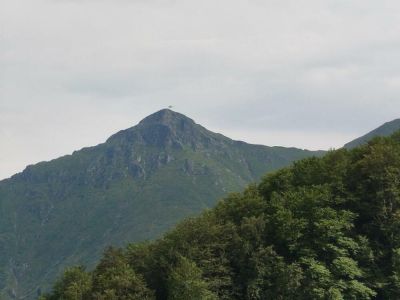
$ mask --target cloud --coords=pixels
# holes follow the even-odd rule
[[[360,135],[386,121],[399,117],[400,103],[398,99],[400,71],[399,3],[395,1],[352,0],[348,1],[240,0],[236,1],[220,0],[136,0],[40,0],[34,1],[0,0],[0,122],[1,126],[0,179],[18,171],[26,164],[56,157],[82,147],[104,141],[113,131],[134,125],[147,114],[171,104],[203,125],[240,139],[258,143],[289,145],[313,149],[339,147],[353,137]]]

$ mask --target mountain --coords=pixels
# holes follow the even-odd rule
[[[51,294],[43,296],[40,300],[78,299],[93,300],[119,299],[162,300],[250,300],[273,299],[299,300],[320,299],[400,299],[400,131],[390,137],[378,138],[353,150],[342,149],[330,152],[320,158],[307,158],[267,176],[257,185],[251,185],[241,193],[230,195],[218,203],[216,207],[196,217],[185,220],[161,238],[153,242],[132,244],[122,249],[109,248],[91,273],[77,267],[69,268],[57,281]]]
[[[32,299],[48,287],[66,266],[78,264],[93,266],[107,245],[122,246],[131,241],[141,241],[156,238],[182,219],[214,206],[218,198],[229,192],[238,191],[249,183],[259,180],[263,174],[288,165],[295,160],[324,153],[291,148],[261,146],[233,140],[207,130],[182,114],[167,110],[162,110],[146,118],[134,127],[118,132],[102,144],[84,149],[48,162],[43,162],[28,167],[22,172],[0,182],[0,299]]]
[[[395,120],[388,122],[385,123],[381,126],[362,136],[344,145],[344,148],[349,149],[351,149],[363,144],[364,144],[373,139],[374,137],[379,136],[385,136],[383,137],[389,136],[398,130],[400,130],[400,119],[395,119]]]

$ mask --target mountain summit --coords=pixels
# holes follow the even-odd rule
[[[129,242],[148,240],[159,236],[183,218],[194,215],[207,208],[214,206],[218,198],[229,192],[238,191],[249,183],[260,179],[263,174],[288,165],[293,161],[322,153],[293,148],[269,147],[239,142],[209,131],[184,115],[168,110],[162,110],[143,119],[138,125],[114,134],[105,143],[80,150],[61,158],[27,167],[23,172],[0,182],[0,299],[33,299],[48,287],[66,266],[81,264],[91,267],[108,245],[121,246]]]
[[[111,137],[107,142],[113,143],[114,141],[124,139],[128,142],[135,142],[142,143],[143,145],[163,147],[170,147],[181,148],[185,145],[187,145],[195,147],[196,144],[206,143],[215,137],[216,135],[197,124],[191,119],[182,114],[173,111],[168,109],[164,109],[153,114],[140,121],[138,125],[119,132]]]
[[[193,120],[184,115],[169,109],[163,109],[150,115],[145,118],[141,121],[140,121],[139,125],[147,125],[162,124],[166,126],[176,127],[188,125],[194,125],[195,123]]]

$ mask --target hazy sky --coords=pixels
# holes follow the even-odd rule
[[[68,154],[77,149],[102,142],[114,132],[134,125],[146,115],[170,105],[208,128],[233,138],[255,143],[317,149],[336,148],[387,121],[400,117],[400,2],[380,0],[292,0],[199,0],[0,0],[0,178],[4,178],[22,170],[26,165]]]

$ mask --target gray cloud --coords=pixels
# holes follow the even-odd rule
[[[210,128],[235,138],[261,144],[295,146],[314,149],[336,147],[386,121],[399,117],[400,68],[399,3],[391,0],[311,1],[277,0],[202,1],[182,0],[115,1],[107,0],[0,0],[0,179],[21,170],[27,164],[50,159],[85,146],[102,142],[115,131],[133,125],[149,113],[172,104],[175,108]]]

